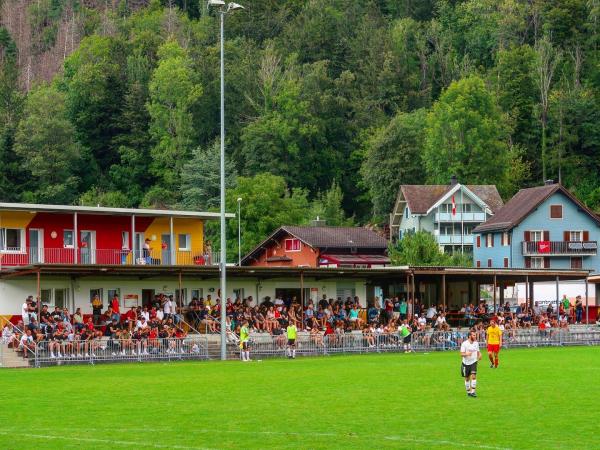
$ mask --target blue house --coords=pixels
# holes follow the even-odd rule
[[[547,182],[544,186],[522,189],[491,218],[475,228],[474,263],[476,267],[512,268],[590,269],[596,272],[600,271],[600,258],[598,254],[598,240],[600,236],[600,218],[582,203],[562,185]]]

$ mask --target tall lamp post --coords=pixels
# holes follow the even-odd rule
[[[241,266],[241,206],[242,198],[238,196],[237,200],[237,204],[238,208],[237,207],[238,223],[238,266]]]
[[[227,4],[222,0],[208,0],[207,5],[208,8],[216,8],[220,18],[220,123],[220,226],[220,260],[221,284],[220,288],[221,292],[220,298],[221,304],[221,360],[227,359],[226,348],[226,240],[225,205],[225,127],[224,104],[224,21],[225,15],[236,10],[243,9],[243,6],[233,2]]]

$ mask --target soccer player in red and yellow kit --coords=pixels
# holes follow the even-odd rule
[[[487,335],[487,346],[488,356],[490,360],[490,368],[497,368],[499,360],[498,361],[498,356],[502,342],[502,330],[498,326],[495,317],[491,319],[490,324],[486,331]]]

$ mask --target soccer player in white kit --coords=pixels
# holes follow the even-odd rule
[[[470,330],[468,338],[461,345],[460,353],[462,358],[461,375],[465,380],[465,388],[469,397],[476,397],[476,381],[477,363],[481,358],[481,353],[479,349],[479,344],[476,338],[476,333]]]

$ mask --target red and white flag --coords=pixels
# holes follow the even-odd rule
[[[455,216],[456,214],[456,204],[454,194],[452,197],[452,215]]]

